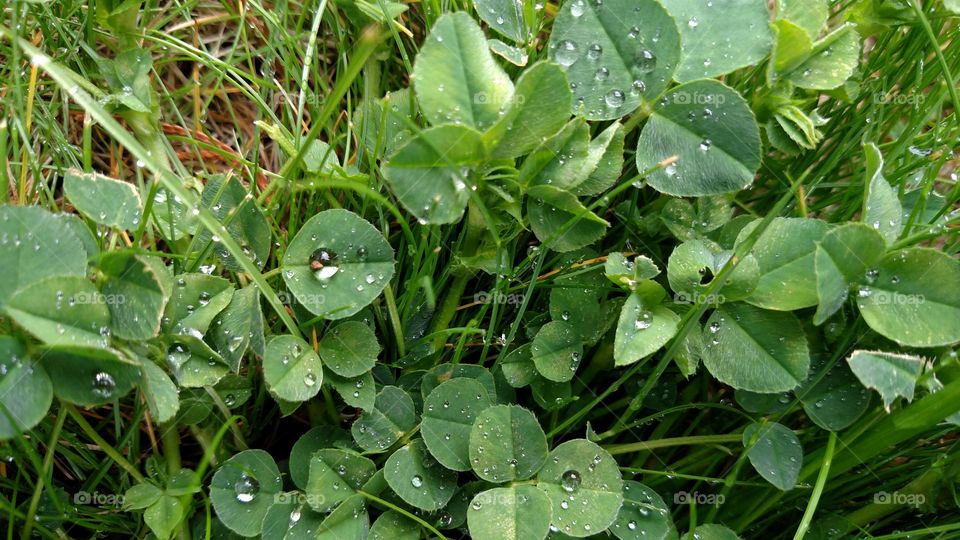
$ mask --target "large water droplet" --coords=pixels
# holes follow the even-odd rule
[[[569,40],[564,40],[558,43],[555,54],[555,59],[557,63],[563,66],[570,66],[578,59],[579,53],[576,43]]]
[[[316,250],[311,254],[309,262],[310,269],[314,272],[315,277],[320,280],[328,280],[340,270],[336,263],[337,259],[337,254],[330,249],[322,247]]]
[[[115,379],[109,373],[103,372],[99,372],[94,376],[93,385],[93,391],[95,395],[104,398],[108,398],[112,396],[116,387]]]
[[[634,325],[636,330],[644,330],[652,326],[652,313],[648,311],[642,311],[638,316],[636,320]]]
[[[607,93],[604,98],[607,105],[612,108],[619,108],[624,104],[625,98],[623,91],[615,89]]]
[[[656,67],[657,61],[656,57],[652,51],[648,49],[643,49],[638,52],[635,63],[638,71],[645,74],[653,71]]]
[[[423,482],[422,478],[418,475],[414,475],[411,479],[411,484],[414,488],[418,488],[422,487],[423,483]]]
[[[176,342],[169,346],[167,353],[167,363],[173,368],[178,369],[191,358],[190,350],[184,345]]]
[[[583,0],[574,0],[571,6],[571,15],[576,18],[582,16],[584,12],[585,4]]]
[[[568,492],[574,492],[580,487],[581,481],[581,476],[579,472],[575,470],[566,470],[561,477],[561,485],[564,490]]]
[[[598,44],[592,44],[587,51],[587,55],[589,59],[593,60],[597,60],[602,56],[603,50],[602,46]]]
[[[253,501],[259,491],[260,487],[259,482],[254,478],[245,473],[235,482],[234,487],[237,500],[242,503],[247,503]]]

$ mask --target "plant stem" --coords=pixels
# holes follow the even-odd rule
[[[742,441],[743,434],[721,434],[719,435],[706,435],[677,437],[623,444],[603,446],[605,450],[612,455],[616,455],[667,447],[688,445],[707,444],[715,444]]]
[[[429,531],[439,539],[443,540],[447,540],[445,536],[438,530],[421,518],[392,503],[389,502],[374,495],[358,489],[357,493],[365,498],[399,513],[416,522]]]
[[[170,474],[174,474],[180,470],[182,466],[180,451],[180,438],[175,421],[161,426],[161,438],[164,456],[167,463],[167,469]]]
[[[67,410],[62,406],[58,412],[57,417],[50,435],[50,438],[43,463],[43,469],[37,479],[36,486],[30,501],[25,521],[22,537],[25,540],[30,538],[33,525],[35,521],[35,517],[43,490],[52,465],[54,455],[56,454],[56,445],[62,428],[65,422]],[[52,491],[53,487],[51,484],[50,488]]]
[[[794,536],[794,540],[801,540],[805,536],[814,516],[819,500],[823,492],[829,473],[837,438],[836,432],[830,432],[827,445],[817,480],[805,511],[799,526]]]
[[[128,460],[115,449],[104,439],[96,431],[76,409],[73,405],[61,401],[61,405],[87,436],[97,444],[99,448],[119,466],[127,472],[139,483],[144,482],[146,478]]]
[[[446,294],[434,321],[431,329],[431,333],[446,329],[451,322],[465,290],[470,277],[468,274],[458,274],[455,277]],[[437,352],[442,352],[441,349],[446,341],[446,334],[440,334],[434,340],[432,349]]]

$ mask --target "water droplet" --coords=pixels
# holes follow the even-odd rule
[[[314,273],[315,277],[320,280],[327,280],[334,276],[340,270],[336,264],[337,258],[337,254],[331,250],[321,247],[313,252],[310,257],[309,264],[310,268]]]
[[[642,311],[638,316],[634,324],[635,330],[641,331],[650,328],[652,325],[652,313],[648,311]]]
[[[93,391],[95,395],[104,398],[108,398],[112,396],[116,386],[115,380],[113,378],[109,373],[103,372],[99,372],[94,376],[93,385]]]
[[[687,23],[688,27],[692,29],[698,27],[699,23],[698,19],[695,17],[691,17],[688,21]]]
[[[575,470],[566,470],[561,477],[561,485],[564,490],[568,492],[574,492],[580,487],[581,481],[581,476],[579,472]]]
[[[576,18],[582,16],[584,12],[585,4],[583,0],[575,0],[571,6],[571,15]]]
[[[643,49],[638,52],[635,62],[637,70],[641,73],[651,73],[656,67],[657,61],[656,57],[652,51],[648,49]]]
[[[578,59],[579,53],[577,45],[573,42],[569,40],[562,40],[557,46],[555,54],[555,59],[557,63],[563,66],[570,66]]]
[[[450,526],[453,520],[453,518],[451,514],[447,512],[443,512],[440,516],[438,520],[438,524],[440,528],[445,528]]]
[[[418,475],[414,475],[411,479],[411,484],[414,488],[418,488],[422,487],[423,483],[423,482],[422,478]]]
[[[253,501],[259,491],[260,487],[259,482],[254,478],[245,473],[235,482],[234,487],[237,500],[242,503],[247,503]]]
[[[624,104],[625,98],[623,91],[615,89],[607,93],[604,98],[607,105],[612,108],[619,108]]]
[[[311,387],[315,385],[317,381],[317,376],[312,372],[308,372],[304,377],[304,384],[309,387]]]
[[[587,57],[592,60],[597,60],[601,57],[603,53],[603,49],[601,45],[595,43],[591,45],[588,49],[587,53]]]

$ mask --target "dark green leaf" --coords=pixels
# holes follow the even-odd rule
[[[344,209],[331,209],[316,214],[303,225],[288,247],[282,262],[284,280],[299,302],[312,313],[328,319],[339,319],[351,316],[373,301],[388,284],[394,273],[393,250],[380,232],[371,223]]]
[[[481,412],[474,421],[469,433],[469,464],[480,478],[495,483],[501,483],[527,479],[537,473],[546,460],[548,451],[546,437],[535,415],[525,408],[515,405],[495,405]]]
[[[721,381],[736,388],[765,393],[780,392],[793,389],[806,379],[810,363],[809,351],[805,335],[797,318],[789,313],[766,311],[741,303],[722,304],[708,319],[704,336],[703,362],[712,375]]]
[[[471,468],[469,448],[471,428],[477,415],[492,404],[490,397],[482,384],[474,379],[460,377],[445,382],[435,388],[424,401],[423,414],[420,428],[424,443],[435,459],[446,468],[459,471],[467,471]]]
[[[748,103],[734,89],[712,80],[700,80],[677,86],[665,94],[654,109],[638,140],[636,159],[638,171],[645,171],[674,156],[678,158],[675,162],[654,171],[647,178],[648,184],[658,191],[674,196],[702,196],[729,193],[744,189],[750,185],[760,164],[761,152],[759,129]]]
[[[138,228],[143,211],[143,205],[139,194],[132,184],[94,173],[87,173],[77,170],[69,170],[64,176],[64,192],[76,208],[95,222],[119,229],[134,230]]]
[[[430,455],[421,439],[417,439],[400,448],[389,457],[384,467],[384,476],[391,489],[407,503],[422,510],[433,511],[444,507],[453,496],[457,483],[456,472],[445,469]]]
[[[274,460],[268,452],[262,450],[254,449],[241,451],[224,462],[213,475],[210,487],[210,499],[216,513],[225,526],[242,536],[250,537],[259,535],[262,529],[262,521],[268,510],[276,501],[276,496],[280,493],[282,486],[280,473]]]

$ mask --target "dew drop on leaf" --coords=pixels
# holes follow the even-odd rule
[[[636,62],[636,67],[639,72],[644,73],[651,73],[656,67],[657,61],[656,57],[652,51],[648,49],[641,49],[637,55]]]
[[[625,98],[623,91],[616,89],[609,91],[605,96],[604,99],[607,105],[612,108],[619,108],[624,104]]]
[[[259,483],[256,479],[245,473],[237,480],[234,485],[237,500],[242,503],[247,503],[253,501],[259,491],[260,487]]]
[[[651,327],[652,323],[652,313],[648,311],[642,311],[638,316],[634,324],[635,330],[644,330]]]
[[[584,12],[585,4],[583,0],[575,0],[571,6],[571,15],[576,18],[582,16]]]
[[[555,59],[557,63],[563,66],[570,66],[577,60],[579,53],[576,43],[569,40],[562,40],[558,45],[555,54]]]
[[[115,380],[109,373],[103,372],[99,372],[94,376],[93,387],[93,392],[98,396],[104,398],[108,398],[112,396],[116,386]]]
[[[589,48],[587,52],[587,57],[592,60],[597,60],[601,57],[603,53],[603,49],[601,45],[597,44],[592,44]]]
[[[580,487],[581,481],[581,476],[579,472],[575,470],[566,470],[561,477],[561,485],[564,490],[568,492],[574,492]]]

